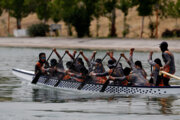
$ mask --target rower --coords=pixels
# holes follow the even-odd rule
[[[162,57],[165,64],[161,69],[162,70],[168,73],[173,74],[175,73],[175,65],[174,56],[168,49],[168,43],[164,41],[164,42],[161,43],[160,46],[159,46],[162,52]],[[170,86],[169,83],[170,77],[164,74],[163,77],[163,81],[165,86]]]
[[[96,73],[104,73],[105,71],[104,67],[102,63],[102,59],[97,58],[94,62],[92,61],[96,54],[96,51],[94,51],[90,59],[87,58],[81,50],[80,53],[82,55],[86,62],[89,68],[89,72],[93,72],[92,71]],[[95,83],[104,84],[107,79],[106,76],[99,77],[93,76],[91,77]]]
[[[84,65],[84,63],[81,57],[80,59],[79,57],[77,58],[74,57],[76,53],[76,52],[75,50],[72,56],[68,50],[66,50],[66,52],[70,57],[72,60],[75,67],[75,72],[80,73],[81,71],[81,69],[86,69]],[[83,72],[83,71],[82,70],[82,72]]]
[[[136,68],[141,72],[145,79],[147,76],[147,74],[142,65],[141,61],[137,60],[135,63]]]
[[[65,70],[63,65],[63,61],[61,56],[60,55],[57,51],[55,47],[53,50],[55,54],[56,54],[58,58],[58,62],[57,65],[58,69]]]
[[[103,73],[96,73],[92,72],[91,75],[96,76],[106,76],[110,75],[114,77],[122,77],[122,75],[116,65],[116,61],[110,59],[108,62],[109,71],[107,71]],[[118,81],[114,82],[114,84],[119,85],[127,85],[128,82],[125,80],[121,80],[123,81]]]
[[[40,72],[44,74],[46,73],[46,70],[45,69],[49,67],[49,65],[47,61],[46,60],[46,54],[42,52],[42,53],[39,54],[39,61],[36,63],[35,68],[35,74],[38,74],[36,73]],[[44,67],[44,65],[45,65],[45,66]]]
[[[63,80],[70,80],[71,78],[71,76],[67,73],[71,72],[69,73],[75,73],[75,67],[72,61],[68,61],[66,64],[67,70],[65,71],[66,75],[64,76]]]
[[[85,79],[85,81],[89,81],[90,80],[88,74],[88,70],[84,67],[79,67],[79,72],[77,72],[77,70],[75,66],[74,67],[74,63],[71,62],[71,61],[67,63],[67,67],[70,69],[66,71],[66,75],[67,73],[66,77],[68,77],[68,74],[72,80],[72,77],[74,81],[75,80],[79,82],[83,82]]]
[[[162,64],[160,59],[158,58],[156,58],[153,62],[152,59],[153,52],[151,51],[149,55],[148,63],[153,67],[151,75],[152,77],[152,82],[151,80],[148,82],[154,86],[164,86],[162,77],[161,76],[160,74],[159,76],[160,67],[162,67]]]
[[[117,70],[119,73],[118,72],[119,76],[124,76],[123,69],[123,67],[121,63],[119,62],[116,68],[117,69],[119,70]],[[107,52],[107,54],[110,58],[110,59],[116,63],[116,60],[113,56],[113,52]]]
[[[68,54],[72,61],[75,59],[75,54],[76,56],[77,51],[75,51],[74,50],[73,55],[67,50],[65,51],[67,55]]]
[[[93,51],[91,58],[89,59],[84,55],[83,51],[80,51],[81,56],[83,57],[87,64],[89,72],[90,70],[90,73],[93,69],[93,65],[92,62],[95,57],[96,53],[96,51]]]
[[[133,61],[133,56],[134,48],[130,49],[130,55],[129,60],[124,54],[124,53],[121,54],[122,58],[123,56],[127,62],[130,66],[132,70],[132,75],[131,73],[132,77],[130,78],[131,80],[132,82],[133,80],[133,84],[139,86],[144,86],[149,85],[148,81],[144,76],[141,70],[139,70],[139,66],[135,65]]]
[[[68,72],[67,72],[69,75],[77,77],[76,80],[80,82],[82,82],[87,79],[88,75],[88,71],[84,65],[84,63],[82,59],[83,58],[78,58],[80,57],[76,58],[72,55],[68,52],[70,51],[66,51],[66,52],[70,57],[73,61],[71,66],[74,66],[74,73]]]

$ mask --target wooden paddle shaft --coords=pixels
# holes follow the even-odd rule
[[[169,76],[178,80],[180,80],[180,77],[173,75],[164,71],[160,71],[160,74],[164,74]]]

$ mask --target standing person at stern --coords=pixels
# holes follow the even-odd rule
[[[175,73],[175,65],[174,56],[168,49],[168,43],[164,41],[159,45],[161,46],[159,46],[162,52],[162,57],[165,64],[161,69],[162,70],[168,73],[173,74]],[[164,74],[163,77],[163,81],[165,86],[170,86],[169,83],[170,77]]]

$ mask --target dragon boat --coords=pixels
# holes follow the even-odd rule
[[[176,86],[165,87],[167,86],[162,87],[158,86],[123,86],[113,85],[109,84],[106,88],[104,92],[105,93],[115,95],[142,95],[140,94],[147,95],[175,95],[180,94],[180,86],[176,85]],[[55,87],[55,85],[58,81],[59,80],[55,77],[50,78],[50,79],[45,76],[40,76],[39,81],[38,79],[37,85],[42,85],[49,86],[62,89],[68,89],[77,90],[78,92],[78,88],[82,83],[77,81],[69,80],[60,80],[60,82]],[[34,72],[20,69],[12,69],[13,74],[21,78],[30,82],[33,80],[34,76]],[[103,84],[90,83],[86,83],[79,91],[83,91],[99,93],[103,86]],[[49,79],[48,81],[46,80]]]

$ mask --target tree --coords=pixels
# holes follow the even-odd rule
[[[142,16],[142,24],[140,37],[142,38],[143,37],[144,29],[144,19],[147,15],[148,16],[152,15],[153,11],[153,5],[154,5],[156,0],[135,0],[136,3],[138,3],[138,8],[137,9],[139,16]]]
[[[77,3],[77,0],[54,0],[53,3],[55,5],[55,7],[56,5],[55,10],[57,6],[58,11],[56,11],[58,12],[54,14],[57,14],[52,16],[56,17],[54,16],[58,17],[54,19],[58,19],[61,18],[66,24],[68,28],[68,35],[71,36],[72,34],[72,29],[71,31],[72,25],[72,20],[73,20],[72,16],[74,8]]]
[[[110,29],[110,33],[109,36],[113,37],[117,36],[116,33],[115,21],[116,19],[116,12],[117,2],[119,1],[115,0],[104,0],[104,4],[105,10],[104,12],[106,17],[108,18],[110,22],[110,27],[111,25]]]
[[[44,21],[45,22],[49,21],[48,20],[51,16],[51,4],[50,6],[51,0],[36,0],[36,6],[37,6],[35,10],[35,11],[37,14],[39,19]]]
[[[94,16],[96,20],[96,37],[100,36],[99,35],[99,21],[100,15],[101,17],[104,13],[104,11],[103,0],[98,0],[96,4],[95,5]]]
[[[0,2],[0,17],[3,11],[3,9],[1,1]]]
[[[180,0],[177,0],[176,3],[174,1],[170,1],[170,3],[168,5],[168,15],[171,17],[176,19],[176,26],[178,26],[177,20],[178,20],[179,17],[180,19]]]
[[[51,17],[54,22],[57,23],[62,19],[61,14],[61,7],[60,9],[58,5],[59,3],[58,4],[59,0],[57,0],[55,1],[50,3],[51,12],[50,10],[51,14]]]
[[[158,25],[160,24],[159,19],[159,15],[160,17],[160,19],[166,18],[168,15],[168,5],[169,5],[171,0],[156,0],[153,6],[153,9],[156,13],[156,34],[155,35],[157,39],[158,37]]]
[[[127,33],[128,35],[129,30],[129,26],[126,22],[126,16],[127,18],[129,8],[133,7],[133,3],[132,0],[120,0],[118,3],[117,8],[121,10],[122,11],[124,15],[123,26],[123,33],[122,31],[123,37],[126,37]]]
[[[2,5],[4,9],[5,9],[9,12],[10,16],[15,17],[17,22],[17,29],[21,29],[21,21],[23,18],[28,16],[32,11],[32,9],[31,4],[27,4],[26,1],[27,0],[1,0]]]
[[[62,18],[67,25],[70,25],[74,26],[78,37],[90,36],[89,28],[91,20],[92,20],[93,14],[95,9],[95,5],[98,0],[59,0],[59,4],[58,5],[61,10],[61,14]],[[57,0],[53,0],[55,1]]]

